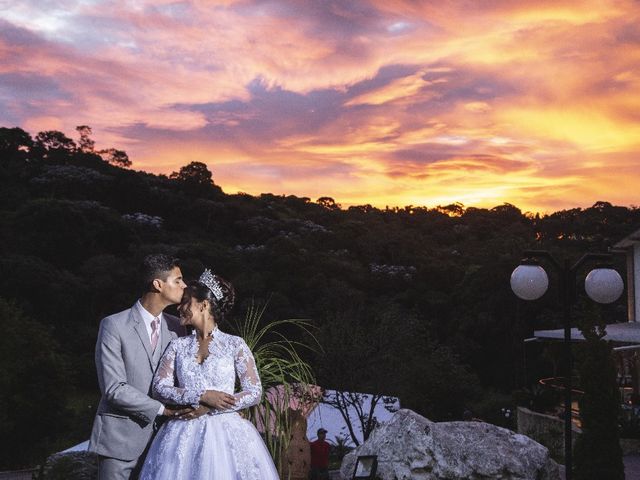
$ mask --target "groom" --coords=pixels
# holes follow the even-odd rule
[[[161,254],[148,255],[143,261],[141,273],[144,288],[142,296],[132,308],[105,318],[101,321],[95,353],[95,358],[99,385],[102,395],[92,429],[89,450],[99,454],[99,480],[128,480],[136,477],[143,459],[143,454],[152,437],[156,417],[181,415],[185,411],[171,408],[150,397],[152,379],[160,358],[170,341],[183,333],[178,318],[162,312],[166,307],[180,302],[185,286],[177,260]]]

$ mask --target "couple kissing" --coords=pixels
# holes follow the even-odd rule
[[[96,346],[95,359],[101,398],[93,425],[89,449],[99,455],[99,480],[167,480],[278,479],[277,471],[260,435],[253,425],[237,412],[260,402],[262,387],[253,355],[242,338],[224,333],[217,327],[234,304],[235,294],[232,284],[206,269],[197,281],[185,283],[177,260],[162,254],[145,256],[141,268],[142,296],[131,308],[104,318],[101,322]],[[180,319],[163,312],[166,306],[179,304]],[[240,379],[240,391],[235,391],[236,377]],[[194,330],[186,336],[186,326]]]

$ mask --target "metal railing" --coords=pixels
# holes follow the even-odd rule
[[[0,472],[0,480],[33,480],[34,476],[39,470],[37,467],[32,469],[26,469],[22,470],[8,471]]]

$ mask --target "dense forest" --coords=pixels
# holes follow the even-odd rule
[[[411,206],[380,209],[367,204],[343,208],[330,197],[315,199],[269,194],[227,194],[215,182],[215,158],[207,165],[194,161],[168,176],[134,171],[126,152],[116,149],[96,150],[89,126],[81,126],[76,141],[57,131],[39,132],[35,137],[19,128],[0,128],[0,320],[4,333],[0,340],[0,436],[7,440],[0,456],[0,470],[40,463],[46,455],[88,438],[98,396],[93,355],[100,318],[131,306],[139,294],[135,276],[141,257],[152,252],[167,252],[180,258],[186,278],[193,279],[207,266],[234,283],[239,300],[233,314],[241,319],[250,305],[268,303],[263,319],[310,318],[320,347],[304,353],[315,369],[318,385],[328,388],[399,396],[402,405],[434,420],[459,419],[465,409],[499,423],[501,407],[511,406],[511,392],[531,386],[538,377],[555,369],[553,353],[523,342],[535,329],[561,326],[553,282],[543,300],[525,303],[515,297],[509,287],[509,277],[525,249],[547,249],[559,257],[577,258],[587,251],[603,252],[640,226],[640,209],[599,201],[589,208],[576,208],[543,215],[524,212],[509,203],[486,209],[457,204],[431,207]],[[624,298],[606,309],[608,323],[627,319]],[[617,267],[624,273],[624,258],[618,258]]]

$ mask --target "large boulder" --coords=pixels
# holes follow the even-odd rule
[[[480,422],[432,422],[410,410],[398,410],[389,421],[377,427],[366,442],[344,457],[341,469],[342,478],[350,479],[353,475],[356,460],[359,455],[378,455],[377,476],[384,480],[488,480],[492,479],[511,480],[561,480],[558,465],[550,458],[548,450],[530,438],[491,424]]]
[[[86,451],[80,451],[76,452],[67,452],[54,454],[48,457],[41,473],[40,479],[49,480],[97,480],[98,476],[98,458],[95,453]]]

